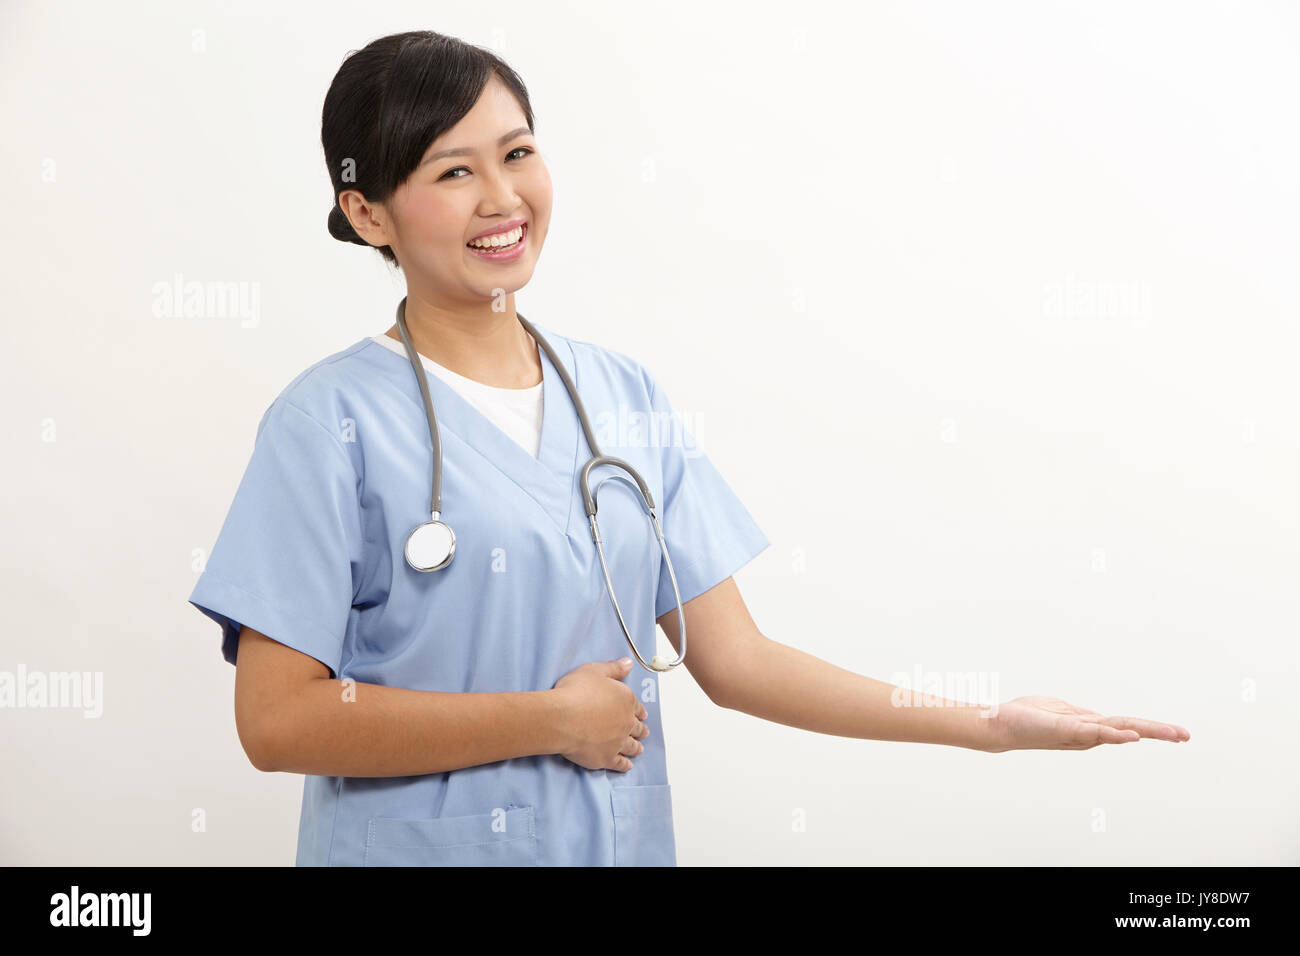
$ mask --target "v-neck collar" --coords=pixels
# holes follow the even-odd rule
[[[540,444],[536,458],[438,375],[422,365],[428,384],[440,434],[445,469],[447,457],[458,452],[456,445],[449,446],[445,436],[450,432],[518,485],[525,492],[536,501],[562,533],[569,534],[577,477],[576,462],[581,431],[576,410],[560,375],[544,349],[537,346],[543,372],[543,402]],[[396,371],[404,392],[416,405],[422,418],[425,414],[423,400],[409,359],[367,337],[364,343],[383,355],[388,367]],[[536,322],[532,323],[553,348],[579,389],[580,379],[569,341]],[[448,499],[444,477],[442,517],[455,527],[457,502]],[[424,449],[431,467],[431,451],[426,438]]]

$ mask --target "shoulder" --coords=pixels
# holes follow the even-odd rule
[[[337,439],[351,408],[351,397],[357,395],[359,379],[370,369],[362,352],[374,344],[368,337],[318,360],[296,375],[280,392],[267,409],[259,426],[259,435],[270,420],[304,416],[312,420]]]
[[[655,390],[654,376],[645,364],[625,353],[607,346],[566,335],[538,326],[549,341],[562,341],[570,347],[574,358],[583,374],[590,373],[595,374],[625,389],[644,391],[648,398]]]

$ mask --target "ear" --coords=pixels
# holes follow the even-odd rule
[[[375,247],[390,245],[393,237],[390,218],[383,204],[369,202],[359,190],[347,190],[339,194],[339,205],[357,234],[369,244]]]

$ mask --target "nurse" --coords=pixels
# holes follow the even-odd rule
[[[442,452],[441,517],[455,532],[455,557],[444,569],[421,573],[408,564],[404,551],[410,530],[429,520],[433,451],[420,385],[396,324],[315,363],[290,382],[261,417],[251,458],[190,603],[222,627],[222,656],[237,667],[235,724],[255,767],[305,775],[296,862],[300,865],[675,865],[676,857],[657,673],[632,661],[587,523],[578,474],[592,453],[556,362],[521,323],[514,295],[532,277],[551,222],[552,190],[523,81],[492,52],[424,30],[377,39],[344,60],[325,98],[321,139],[336,198],[328,223],[334,238],[376,248],[406,279],[405,319],[435,411]],[[630,637],[646,661],[656,652],[657,624],[679,650],[678,594],[690,643],[685,669],[716,703],[787,724],[836,735],[943,743],[988,751],[1033,747],[1076,749],[1149,737],[1187,739],[1183,728],[1134,718],[1107,717],[1049,698],[1021,698],[986,720],[975,706],[911,711],[890,704],[892,686],[847,672],[763,636],[749,615],[731,576],[769,545],[767,537],[685,429],[655,375],[628,355],[563,335],[541,314],[528,317],[575,385],[606,453],[628,461],[644,478],[659,510],[677,590],[635,486],[609,464],[592,469],[607,568]],[[635,241],[615,222],[591,242]]]

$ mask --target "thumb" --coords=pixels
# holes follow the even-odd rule
[[[606,662],[607,674],[614,677],[619,678],[626,675],[632,663],[631,658],[624,657],[619,659]]]

